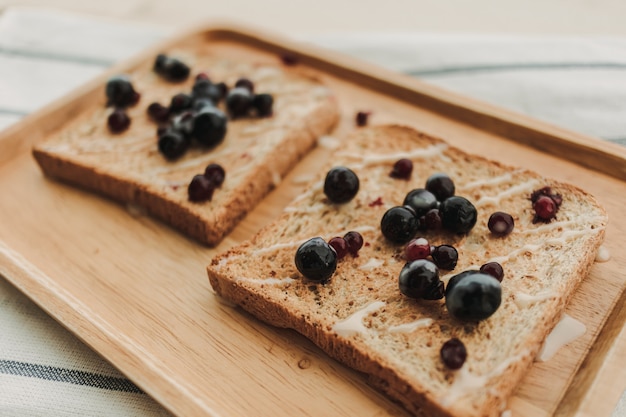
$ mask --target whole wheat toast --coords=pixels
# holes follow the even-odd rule
[[[329,166],[321,169],[316,180],[284,210],[282,216],[246,242],[214,258],[207,270],[211,284],[218,294],[272,325],[296,329],[334,358],[368,375],[371,382],[415,414],[430,416],[499,416],[514,388],[523,377],[581,280],[587,275],[603,237],[608,216],[594,198],[578,188],[462,152],[440,140],[402,126],[383,126],[361,129],[345,140]],[[502,287],[502,304],[492,317],[479,322],[462,322],[449,316],[443,300],[431,301],[408,299],[398,290],[398,275],[405,262],[402,245],[391,244],[380,233],[380,217],[392,206],[401,205],[408,190],[423,187],[426,178],[435,172],[447,172],[457,184],[457,195],[466,196],[478,209],[478,223],[466,236],[442,231],[422,233],[432,245],[451,244],[460,252],[455,271],[441,272],[444,283],[463,270],[474,269],[489,261],[500,261],[505,271]],[[294,257],[299,244],[317,235],[327,240],[353,230],[359,231],[366,242],[356,258],[349,255],[339,261],[336,272],[326,285],[305,280],[295,267]],[[321,188],[328,168],[342,164],[357,172],[361,186],[354,200],[342,205],[329,204]],[[534,190],[548,186],[564,198],[556,219],[548,223],[533,223],[534,214],[529,196]],[[463,341],[469,354],[466,362],[458,372],[447,369],[439,358],[441,345],[454,336]],[[504,238],[490,234],[486,221],[495,210],[509,212],[515,219],[515,230]],[[403,157],[414,161],[414,171],[409,181],[389,177],[393,163]]]
[[[193,76],[183,83],[170,83],[155,74],[149,63],[130,75],[135,88],[141,95],[140,102],[127,110],[132,122],[128,130],[120,134],[112,134],[107,128],[106,118],[112,109],[105,107],[106,100],[103,86],[101,104],[80,117],[53,137],[35,147],[33,154],[45,174],[139,207],[191,237],[210,245],[216,245],[281,179],[314,144],[317,138],[332,128],[338,119],[338,106],[330,90],[317,79],[300,68],[229,60],[208,52],[200,56],[186,56],[194,71],[207,71],[214,82],[224,82],[231,88],[239,78],[245,77],[255,82],[255,92],[272,94],[274,98],[273,117],[229,120],[226,136],[221,144],[209,150],[200,146],[193,147],[182,157],[170,163],[158,152],[156,131],[157,126],[146,113],[147,106],[154,101],[167,105],[174,94],[191,91]],[[214,193],[211,201],[197,203],[188,201],[187,188],[194,175],[201,174],[209,163],[217,163],[226,169],[226,181]]]

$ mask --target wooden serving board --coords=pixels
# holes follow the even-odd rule
[[[354,114],[360,110],[372,111],[371,123],[406,123],[470,151],[577,185],[595,195],[606,208],[611,219],[604,243],[613,256],[610,262],[594,265],[567,311],[588,326],[585,335],[561,350],[551,362],[535,364],[508,405],[514,416],[580,415],[590,402],[614,404],[621,391],[603,398],[604,388],[615,385],[615,377],[625,386],[624,372],[605,363],[606,358],[616,362],[624,355],[614,354],[625,317],[615,306],[624,304],[626,256],[620,249],[621,237],[626,235],[626,221],[621,214],[626,194],[626,149],[573,133],[425,85],[417,81],[336,54],[293,43],[263,33],[230,26],[212,26],[174,38],[113,69],[77,91],[4,132],[0,139],[0,216],[4,221],[0,233],[0,274],[127,375],[144,390],[176,415],[186,416],[407,415],[403,409],[367,385],[365,377],[328,358],[309,341],[292,331],[273,328],[222,302],[212,292],[204,269],[213,255],[245,239],[280,214],[283,207],[303,189],[293,179],[312,172],[332,151],[319,147],[309,154],[218,248],[210,249],[190,240],[161,223],[146,217],[134,217],[123,205],[45,178],[29,153],[32,145],[55,133],[67,123],[101,103],[104,82],[110,75],[133,71],[162,51],[208,47],[229,57],[276,63],[286,51],[298,55],[301,63],[317,73],[337,95],[344,116],[333,137],[354,130]]]

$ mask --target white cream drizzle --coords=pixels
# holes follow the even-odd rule
[[[518,194],[525,191],[532,191],[536,186],[539,180],[531,180],[511,187],[504,191],[494,196],[483,196],[473,204],[478,207],[483,205],[490,204],[498,205],[502,199]]]
[[[283,278],[278,278],[270,277],[260,278],[237,277],[235,280],[238,282],[248,282],[258,284],[266,284],[273,285],[288,284],[296,281],[294,279],[289,277]]]
[[[325,135],[320,137],[319,138],[317,142],[317,143],[320,147],[331,150],[335,149],[339,147],[341,143],[338,139],[335,138],[330,136]]]
[[[606,262],[610,260],[611,256],[609,250],[603,245],[601,245],[598,249],[595,259],[596,262]]]
[[[472,374],[466,366],[462,367],[459,371],[456,372],[454,381],[450,387],[446,395],[440,402],[446,407],[453,403],[459,398],[466,396],[471,392],[481,388],[485,386],[491,378],[501,375],[507,370],[510,365],[520,360],[524,357],[524,354],[520,354],[505,360],[491,371],[484,375],[478,375]]]
[[[514,301],[518,308],[521,309],[527,308],[533,304],[553,298],[554,298],[558,295],[551,291],[543,291],[534,295],[530,295],[522,292],[516,292],[514,295]]]
[[[432,323],[434,319],[428,318],[424,318],[412,322],[391,326],[388,329],[389,332],[394,333],[410,333],[420,328],[429,327]]]
[[[363,323],[363,319],[370,314],[378,310],[386,305],[386,303],[381,301],[376,301],[369,304],[363,308],[355,312],[346,318],[335,323],[332,328],[339,336],[348,337],[366,332],[367,330]]]
[[[312,181],[315,177],[314,175],[310,174],[301,174],[303,175],[299,175],[292,178],[292,183],[296,185],[299,185],[306,184]]]
[[[425,158],[443,155],[443,151],[449,146],[443,143],[438,144],[429,146],[425,148],[420,148],[410,151],[400,152],[391,154],[375,155],[366,155],[364,156],[357,153],[343,152],[339,152],[337,156],[347,157],[355,159],[359,159],[363,162],[360,167],[364,167],[372,165],[388,163],[393,163],[402,158],[412,159]]]
[[[289,206],[285,207],[283,211],[286,213],[313,213],[321,211],[330,207],[329,205],[322,202],[318,202],[311,205],[300,207]]]
[[[557,352],[562,347],[582,336],[586,331],[586,326],[581,322],[564,313],[564,315],[545,340],[536,358],[536,361],[542,362],[550,360]]]
[[[510,181],[513,177],[513,173],[508,173],[498,176],[490,178],[469,182],[458,188],[465,191],[471,189],[480,187],[488,185],[496,185]]]
[[[375,258],[371,258],[364,264],[359,266],[359,269],[364,270],[372,270],[381,266],[384,264],[384,260],[382,260]]]

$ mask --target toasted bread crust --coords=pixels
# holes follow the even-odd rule
[[[150,100],[167,102],[172,94],[186,87],[167,85],[148,71],[134,74],[142,94],[142,102],[128,110],[133,121],[129,130],[119,135],[111,135],[106,128],[106,109],[99,109],[79,124],[75,124],[49,140],[33,148],[33,155],[46,175],[102,194],[122,202],[140,206],[149,214],[161,220],[191,237],[209,245],[218,244],[235,226],[315,144],[317,138],[332,129],[338,120],[339,113],[336,99],[319,80],[303,71],[294,70],[288,71],[275,67],[215,61],[209,59],[203,68],[219,67],[211,73],[219,75],[221,71],[231,79],[246,75],[253,79],[257,75],[260,92],[272,92],[275,99],[275,115],[270,118],[230,121],[227,134],[222,144],[211,150],[194,149],[175,162],[168,162],[157,151],[155,131],[157,126],[148,119],[144,109]],[[226,169],[226,183],[216,191],[211,202],[195,203],[187,200],[187,187],[193,175],[202,173],[209,162],[218,162]],[[130,155],[123,154],[126,148]]]
[[[512,168],[477,156],[471,156],[436,139],[402,126],[380,126],[357,131],[335,154],[339,164],[355,167],[363,185],[354,201],[342,206],[329,205],[321,194],[319,179],[273,223],[268,225],[249,241],[214,258],[208,268],[209,281],[217,293],[272,325],[294,329],[306,336],[331,356],[368,375],[369,381],[417,415],[464,416],[499,416],[513,391],[532,363],[546,336],[555,325],[578,285],[588,273],[605,232],[606,213],[591,196],[576,187],[547,179],[529,171]],[[466,236],[456,236],[443,232],[425,234],[432,244],[452,243],[459,251],[459,265],[454,272],[442,272],[444,282],[454,274],[499,257],[505,269],[502,306],[490,319],[477,323],[463,323],[449,317],[443,303],[408,300],[397,290],[397,275],[402,266],[402,247],[390,244],[382,237],[378,225],[386,207],[368,206],[379,195],[388,206],[399,205],[408,189],[423,187],[424,175],[447,169],[456,182],[459,195],[464,195],[476,204],[479,211],[479,224]],[[317,235],[326,239],[359,227],[367,243],[357,258],[348,257],[341,261],[331,281],[324,285],[306,282],[295,269],[293,259],[298,243]],[[469,356],[464,368],[482,386],[459,389],[464,374],[445,369],[438,357],[439,347],[450,337],[460,337],[468,347]],[[549,224],[533,224],[529,192],[547,185],[563,195],[564,202],[556,220]],[[489,212],[507,209],[516,218],[516,230],[506,238],[495,238],[485,229]],[[409,184],[387,178],[386,174],[394,161],[379,156],[413,154],[417,172]],[[349,336],[339,335],[332,327],[376,300],[385,304],[362,319],[366,330]],[[431,325],[413,332],[391,334],[389,326],[423,318],[433,319]],[[519,307],[521,294],[538,294],[548,291],[550,297]],[[383,263],[371,269],[363,268],[372,257]],[[428,149],[428,161],[415,149]],[[371,155],[371,165],[363,164],[363,155]]]

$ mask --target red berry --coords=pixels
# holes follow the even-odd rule
[[[418,238],[409,242],[405,248],[405,257],[409,263],[410,262],[419,259],[426,259],[431,253],[431,248],[429,243],[426,239],[422,238]]]
[[[203,175],[195,175],[189,185],[188,190],[188,196],[190,201],[197,202],[211,200],[213,193],[214,187],[210,180]]]
[[[494,212],[490,217],[488,221],[488,227],[490,231],[494,234],[501,236],[507,235],[513,231],[514,225],[514,221],[513,217],[509,214],[504,212]]]
[[[361,234],[355,231],[349,231],[344,237],[345,242],[346,242],[349,253],[354,256],[358,256],[358,252],[363,245],[363,238]]]
[[[392,178],[403,179],[407,180],[410,178],[413,168],[413,164],[411,160],[407,159],[399,159],[394,165],[390,175]]]
[[[117,109],[111,113],[108,117],[107,123],[109,128],[112,133],[119,133],[125,130],[130,126],[131,120],[127,114],[121,109]]]
[[[368,119],[371,113],[363,111],[359,111],[356,115],[356,124],[361,127],[367,125],[368,121]]]
[[[503,267],[497,262],[488,262],[480,267],[480,272],[490,275],[497,279],[497,280],[501,282],[503,278],[504,274]]]
[[[219,165],[214,163],[211,163],[206,167],[204,175],[213,185],[215,187],[219,187],[223,184],[225,177],[225,172],[223,168]]]
[[[454,370],[458,369],[462,367],[467,357],[467,351],[463,343],[457,338],[453,338],[444,343],[441,349],[440,354],[442,360],[445,366],[449,368]]]
[[[207,73],[205,72],[201,72],[197,74],[195,78],[196,81],[202,80],[209,81],[209,77]]]
[[[337,259],[341,259],[347,255],[348,251],[348,247],[346,242],[344,238],[339,237],[335,237],[331,239],[330,239],[328,243],[335,251],[337,255]]]
[[[551,197],[547,196],[540,196],[533,204],[533,208],[536,214],[536,218],[543,221],[548,221],[556,216],[557,206],[555,202]]]

